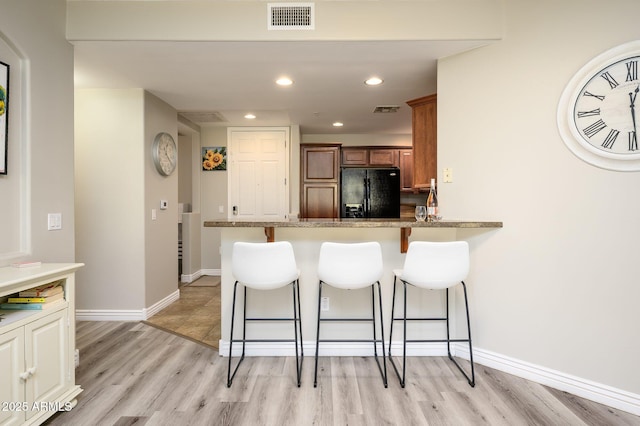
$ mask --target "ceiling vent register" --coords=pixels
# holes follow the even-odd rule
[[[315,30],[315,22],[314,3],[268,3],[268,30]]]
[[[380,106],[376,106],[373,112],[376,113],[397,113],[400,107],[396,105],[382,105]]]

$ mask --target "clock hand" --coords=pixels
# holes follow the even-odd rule
[[[630,105],[632,120],[633,124],[634,132],[636,131],[636,127],[635,108],[635,101],[640,88],[640,83],[636,88],[634,92],[630,92],[629,94],[630,100]]]

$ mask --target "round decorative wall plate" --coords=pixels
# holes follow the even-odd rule
[[[638,144],[638,132],[640,128],[640,82],[638,72],[638,63],[640,59],[640,40],[621,45],[604,52],[585,64],[571,79],[562,93],[558,107],[557,122],[561,137],[568,148],[579,158],[592,165],[606,169],[620,171],[640,171],[640,150]]]

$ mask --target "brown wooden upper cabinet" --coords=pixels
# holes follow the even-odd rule
[[[424,189],[430,187],[430,179],[437,178],[437,94],[433,94],[406,102],[412,109],[412,130],[413,152],[413,185],[414,189]]]
[[[341,165],[344,167],[399,167],[401,176],[401,191],[406,192],[414,192],[413,183],[413,151],[411,147],[388,147],[363,146],[359,147],[342,147],[342,160]]]
[[[340,175],[340,144],[300,144],[301,154],[300,217],[307,218],[339,218],[340,189],[339,185]]]

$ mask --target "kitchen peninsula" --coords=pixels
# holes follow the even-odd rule
[[[321,219],[316,218],[282,221],[204,221],[204,227],[245,227],[258,228],[263,227],[267,242],[275,242],[275,228],[364,228],[368,229],[383,228],[397,228],[401,229],[400,242],[400,251],[405,254],[408,247],[408,241],[412,228],[449,228],[453,229],[488,228],[502,228],[502,222],[492,221],[458,221],[444,220],[432,222],[421,222],[404,218],[374,219]]]
[[[476,246],[472,242],[479,240],[486,244],[491,234],[502,227],[502,221],[462,221],[444,220],[436,222],[420,222],[406,218],[393,219],[304,219],[284,221],[243,221],[221,220],[204,222],[205,227],[221,228],[221,328],[220,354],[227,357],[233,287],[235,281],[231,273],[231,256],[233,243],[237,241],[258,242],[287,240],[293,245],[297,264],[300,271],[300,288],[302,327],[305,349],[313,351],[315,344],[315,322],[318,306],[318,293],[317,262],[321,244],[326,241],[347,242],[378,241],[381,245],[384,259],[382,285],[382,296],[385,330],[389,331],[393,280],[393,270],[402,268],[404,257],[410,239],[437,241],[466,240],[470,242],[472,260],[476,250],[481,250],[480,245]],[[290,314],[290,290],[286,288],[262,293],[259,298],[254,298],[247,308],[249,312],[278,316]],[[328,291],[323,296],[329,297],[329,314],[339,316],[348,309],[350,315],[364,312],[371,307],[361,298],[345,292],[339,293]],[[336,344],[321,350],[321,355],[365,356],[371,353],[371,344]],[[293,355],[293,347],[285,343],[280,346],[255,344],[247,346],[247,355]],[[356,323],[350,328],[329,331],[332,335],[353,337],[370,336],[370,325]],[[286,325],[275,322],[271,325],[272,338],[287,337],[292,331]],[[430,307],[439,300],[418,298],[414,302],[420,307]],[[433,349],[419,345],[410,349],[416,354],[434,353]],[[401,345],[400,340],[392,343],[392,352]],[[457,306],[455,291],[452,295],[452,306]],[[469,285],[473,287],[473,267],[469,279]],[[445,346],[436,348],[436,353],[447,350]],[[238,315],[236,325],[241,328],[241,319]]]

